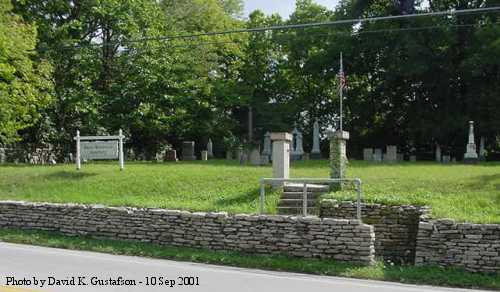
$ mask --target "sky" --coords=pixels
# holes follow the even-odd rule
[[[295,0],[245,0],[245,8],[244,13],[247,17],[251,11],[258,9],[262,10],[265,14],[279,13],[282,17],[287,18],[294,10],[295,4]],[[331,9],[335,8],[335,7],[339,0],[313,0],[319,4],[325,6]]]

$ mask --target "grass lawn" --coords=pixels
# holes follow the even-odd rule
[[[45,166],[5,165],[0,166],[0,200],[18,200],[87,203],[194,210],[201,211],[227,211],[231,213],[255,213],[258,209],[258,180],[262,177],[270,177],[272,173],[271,167],[241,167],[234,161],[215,160],[208,162],[186,162],[158,164],[154,163],[126,163],[126,170],[120,173],[117,162],[84,165],[81,171],[77,172],[72,165]],[[432,206],[434,216],[481,223],[500,223],[500,163],[487,163],[472,165],[424,163],[376,164],[359,161],[352,161],[348,173],[348,177],[360,177],[363,182],[363,193],[366,201],[394,204],[424,204]],[[292,177],[329,177],[328,161],[293,162],[291,173]],[[267,212],[274,213],[278,198],[278,193],[268,193]],[[332,196],[345,199],[353,195],[348,191]]]
[[[372,266],[362,266],[328,260],[304,259],[281,256],[265,256],[253,255],[236,252],[208,251],[208,250],[179,247],[161,246],[145,243],[93,239],[86,237],[69,237],[54,233],[35,231],[24,231],[4,229],[0,229],[0,241],[61,248],[92,251],[124,255],[142,256],[183,261],[218,264],[241,267],[324,275],[398,282],[470,288],[480,288],[496,290],[500,290],[500,275],[490,275],[469,273],[459,269],[447,269],[439,267],[392,266],[379,262]]]

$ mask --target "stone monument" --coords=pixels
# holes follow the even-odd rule
[[[320,137],[319,125],[318,121],[315,121],[313,125],[313,144],[312,149],[310,154],[310,158],[313,159],[321,159],[320,141]]]
[[[330,153],[329,157],[330,161],[330,177],[340,179],[345,178],[345,175],[348,164],[346,145],[347,147],[347,140],[349,140],[349,132],[345,131],[330,131],[327,133],[330,143]],[[330,185],[332,190],[341,190],[343,187],[343,183],[334,183]]]
[[[293,136],[289,133],[281,132],[276,133],[271,133],[270,137],[272,142],[272,160],[273,174],[273,178],[289,179],[290,155],[290,144],[292,140]],[[279,187],[283,186],[283,183],[273,183],[273,187]]]
[[[213,144],[211,139],[209,138],[207,145],[207,152],[208,158],[212,158],[214,157],[213,152]]]
[[[196,156],[194,155],[195,151],[195,142],[193,141],[184,141],[182,145],[182,159],[186,161],[191,161],[196,160]]]
[[[435,160],[436,162],[440,162],[442,161],[442,157],[440,145],[438,144],[436,145],[435,156]]]
[[[464,155],[464,163],[472,164],[478,162],[478,156],[476,148],[475,140],[474,135],[474,123],[473,121],[469,121],[469,130],[468,143],[466,148],[466,152]]]
[[[292,160],[302,160],[302,157],[304,153],[303,146],[303,140],[302,133],[295,128],[292,132],[293,138],[293,144],[292,142],[293,147],[292,156]]]
[[[233,158],[233,151],[228,149],[227,151],[226,149],[226,160],[232,160]]]
[[[393,163],[397,162],[397,146],[393,145],[387,145],[386,148],[386,154],[384,157],[384,161],[386,162]]]
[[[267,156],[267,160],[268,161],[269,161],[272,154],[271,143],[271,134],[268,132],[266,132],[264,136],[264,147],[262,152],[262,156]],[[265,159],[266,159],[266,158],[262,158]]]
[[[204,151],[201,151],[201,160],[203,161],[207,161],[208,159],[208,153],[210,153],[206,150],[202,150]]]

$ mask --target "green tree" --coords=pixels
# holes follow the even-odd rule
[[[35,124],[40,117],[40,112],[51,103],[51,92],[50,67],[48,63],[42,60],[38,60],[36,55],[33,51],[37,43],[36,30],[33,26],[24,23],[20,17],[12,13],[12,6],[9,0],[0,0],[0,144],[7,144],[12,143],[19,139],[19,131]]]

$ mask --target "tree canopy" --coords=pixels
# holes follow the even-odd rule
[[[220,150],[224,141],[258,143],[265,131],[290,131],[295,125],[304,131],[307,150],[314,120],[318,120],[323,128],[331,126],[338,115],[338,86],[339,54],[343,52],[348,86],[345,98],[344,122],[352,137],[350,150],[355,156],[364,147],[381,147],[390,143],[404,148],[414,147],[429,153],[437,143],[453,156],[460,157],[464,151],[468,120],[476,120],[476,134],[487,137],[489,150],[498,150],[500,120],[497,113],[500,108],[500,32],[497,12],[427,17],[262,32],[206,35],[202,33],[279,25],[310,23],[369,17],[496,6],[499,0],[467,1],[432,0],[426,4],[421,1],[376,1],[342,0],[334,11],[308,0],[297,0],[295,10],[288,19],[255,11],[244,19],[241,0],[88,0],[34,0],[14,1],[14,11],[9,1],[2,0],[0,10],[0,143],[13,143],[16,136],[23,138],[19,143],[50,143],[63,155],[73,150],[72,138],[77,128],[84,134],[114,133],[121,127],[130,139],[127,146],[148,159],[167,144],[179,147],[182,140],[194,140],[203,146],[210,136]],[[249,111],[254,119],[249,133]]]

